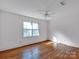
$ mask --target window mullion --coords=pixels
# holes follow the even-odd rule
[[[33,35],[33,23],[31,21],[32,29],[32,37]]]

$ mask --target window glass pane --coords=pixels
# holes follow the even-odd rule
[[[32,30],[28,29],[24,29],[24,34],[23,32],[24,37],[27,37],[32,36]]]
[[[32,23],[33,29],[38,29],[38,23]]]
[[[37,29],[33,29],[33,36],[39,36],[39,30]]]
[[[32,29],[32,27],[31,22],[24,22],[23,24],[23,28],[26,29]]]

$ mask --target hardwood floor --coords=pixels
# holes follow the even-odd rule
[[[11,50],[3,52],[0,52],[0,59],[79,59],[79,49],[77,48],[72,47],[61,44],[54,44],[50,41],[45,41],[47,42],[44,42],[32,45],[24,47]]]

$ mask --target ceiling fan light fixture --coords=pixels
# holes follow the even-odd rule
[[[61,5],[65,5],[65,3],[64,2],[60,2]]]
[[[66,4],[65,1],[66,0],[64,0],[59,3],[63,6]]]

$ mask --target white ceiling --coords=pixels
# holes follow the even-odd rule
[[[57,15],[55,14],[59,14],[63,15],[63,13],[66,14],[64,13],[68,14],[66,13],[71,13],[79,10],[79,0],[64,0],[66,1],[66,5],[62,6],[58,3],[63,0],[0,0],[0,9],[3,10],[15,13],[23,15],[37,18],[42,19],[44,19],[44,17],[42,14],[41,15],[39,10],[45,10],[46,9],[51,10],[52,14],[53,12],[52,17],[49,18],[53,18],[53,16]]]

